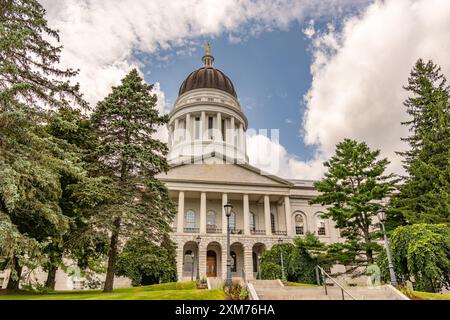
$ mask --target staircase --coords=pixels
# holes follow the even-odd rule
[[[325,294],[324,286],[285,286],[278,280],[251,280],[249,282],[254,288],[260,300],[343,300],[342,295],[341,287],[327,286],[327,294]],[[359,287],[351,287],[345,288],[344,300],[353,300],[350,295],[356,300],[405,300],[409,299],[390,285],[384,285],[377,288]]]

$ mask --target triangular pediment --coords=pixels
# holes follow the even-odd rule
[[[260,170],[248,164],[240,164],[226,163],[220,164],[214,163],[210,164],[202,163],[197,164],[182,164],[174,166],[169,170],[167,174],[162,174],[157,177],[164,181],[177,181],[200,182],[214,183],[241,184],[252,184],[288,187],[292,185],[291,183],[281,178],[275,176],[262,173]]]

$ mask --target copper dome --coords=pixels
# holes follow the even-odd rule
[[[180,95],[191,90],[203,88],[209,88],[218,89],[226,92],[237,98],[237,95],[232,82],[223,72],[213,67],[209,66],[204,66],[188,75],[188,76],[183,82],[179,90],[179,95]]]

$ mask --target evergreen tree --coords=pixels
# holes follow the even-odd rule
[[[132,70],[122,81],[120,86],[113,87],[112,92],[103,101],[99,102],[92,117],[94,126],[98,131],[99,146],[96,153],[101,164],[101,173],[107,175],[114,180],[119,196],[116,203],[98,214],[95,221],[99,229],[103,228],[109,231],[111,235],[108,256],[108,263],[104,291],[112,292],[117,259],[119,251],[119,242],[133,236],[159,243],[170,230],[169,224],[175,213],[175,209],[165,185],[155,177],[158,173],[166,172],[169,168],[166,159],[168,149],[166,144],[152,137],[158,127],[167,123],[168,119],[166,115],[161,116],[156,108],[156,95],[152,94],[152,85],[148,85],[141,79],[136,70]]]
[[[335,155],[323,164],[329,169],[323,179],[314,183],[316,188],[321,194],[309,202],[313,204],[330,205],[322,216],[331,219],[336,222],[336,226],[340,231],[341,237],[346,239],[345,245],[340,247],[345,251],[342,255],[347,259],[353,256],[353,263],[358,266],[364,266],[374,263],[374,254],[382,248],[376,243],[380,235],[373,229],[377,229],[374,220],[377,210],[381,208],[380,201],[386,197],[392,192],[395,181],[392,174],[388,175],[384,174],[386,167],[390,162],[386,159],[377,160],[380,150],[371,151],[365,143],[359,143],[353,140],[347,139],[337,144]]]
[[[67,106],[71,103],[86,107],[77,85],[72,86],[68,80],[77,73],[70,69],[61,69],[55,66],[59,61],[60,47],[53,46],[49,41],[59,40],[57,32],[48,27],[44,17],[45,11],[36,0],[4,0],[0,7],[0,192],[0,242],[8,246],[2,248],[0,258],[5,266],[13,269],[7,288],[13,290],[18,288],[22,267],[27,266],[30,270],[37,265],[33,258],[38,256],[37,252],[47,240],[48,235],[65,233],[68,226],[67,218],[62,215],[59,205],[62,190],[59,181],[60,174],[79,175],[82,170],[76,163],[76,155],[60,148],[58,144],[45,130],[43,126],[48,120],[48,113],[44,111],[44,107],[56,107]],[[6,239],[16,239],[11,242]]]
[[[408,174],[404,179],[404,183],[400,187],[400,193],[392,199],[395,208],[390,217],[391,221],[415,223],[423,222],[428,223],[450,223],[450,90],[440,68],[431,61],[425,62],[419,59],[415,65],[408,80],[408,85],[404,87],[411,95],[404,103],[407,113],[411,116],[411,120],[401,123],[407,126],[412,135],[402,139],[410,145],[409,151],[399,153],[404,157],[404,166]]]
[[[69,150],[78,156],[78,165],[84,169],[83,174],[71,175],[64,172],[60,174],[61,196],[59,200],[59,206],[63,215],[68,219],[68,231],[62,235],[57,233],[51,236],[51,241],[44,247],[48,257],[43,269],[47,272],[47,279],[45,284],[47,288],[54,289],[56,272],[59,267],[64,267],[63,256],[70,257],[83,269],[90,267],[88,261],[101,259],[104,253],[105,235],[90,229],[89,220],[96,208],[110,201],[113,197],[106,185],[111,182],[105,177],[93,177],[91,172],[95,171],[97,163],[91,155],[97,146],[97,140],[89,118],[83,114],[80,110],[63,107],[52,113],[46,130],[63,150]],[[83,194],[79,193],[79,188],[83,188]]]
[[[57,65],[60,61],[60,54],[63,46],[54,46],[51,41],[59,41],[59,36],[57,32],[49,27],[45,18],[45,10],[37,0],[2,0],[0,10],[0,86],[1,90],[0,99],[7,97],[13,97],[35,108],[44,106],[55,107],[68,106],[77,104],[87,108],[87,104],[82,98],[78,90],[78,84],[70,85],[70,79],[77,74],[77,70],[57,68]],[[2,108],[7,107],[3,104]]]
[[[167,282],[172,282],[177,280],[175,245],[169,236],[165,236],[159,245],[159,243],[150,242],[140,238],[131,238],[125,245],[123,250],[118,258],[117,269],[116,275],[127,277],[131,279],[134,286],[148,285]]]

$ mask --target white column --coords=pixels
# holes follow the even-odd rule
[[[204,277],[206,277],[207,269],[206,258],[207,260],[207,251],[206,249],[207,245],[206,240],[204,240],[200,243],[199,250],[199,273],[200,279]]]
[[[226,205],[228,200],[227,195],[227,193],[223,193],[222,196],[222,232],[223,234],[227,234],[227,219],[224,206]],[[225,249],[226,251],[226,248]]]
[[[249,216],[250,216],[249,207],[249,198],[248,194],[244,194],[243,197],[243,205],[244,223],[244,234],[249,235],[250,235]]]
[[[191,129],[191,120],[190,113],[188,113],[186,114],[185,131],[185,139],[186,141],[190,141],[192,140]]]
[[[206,194],[205,192],[201,192],[200,203],[200,233],[206,233]]]
[[[175,119],[174,126],[174,145],[176,145],[178,143],[179,139],[179,119]]]
[[[246,281],[251,280],[253,280],[254,277],[253,272],[253,258],[252,254],[253,250],[251,246],[244,246],[244,265],[245,279]]]
[[[184,225],[184,191],[179,191],[178,202],[177,224],[177,231],[178,233],[182,233],[184,230],[183,231]]]
[[[225,139],[222,136],[222,122],[221,113],[219,112],[217,112],[216,116],[216,120],[217,124],[216,127],[217,133],[216,140],[218,140],[220,141]]]
[[[272,235],[271,226],[270,204],[270,200],[268,195],[264,195],[264,207],[265,223],[266,235]]]
[[[207,126],[206,119],[206,115],[205,111],[202,111],[201,114],[200,131],[200,139],[203,140],[204,140],[204,138]]]
[[[290,200],[289,196],[285,196],[284,199],[285,212],[286,222],[286,226],[287,236],[292,236],[293,232],[292,227],[292,222],[291,211]]]
[[[169,124],[167,127],[168,127],[168,147],[171,148],[172,146],[172,125]]]
[[[242,149],[243,147],[243,125],[241,122],[239,125],[239,133],[238,142],[239,140],[238,145],[239,149]]]
[[[230,122],[230,143],[235,147],[236,147],[235,144],[235,121],[234,117],[231,117]]]

